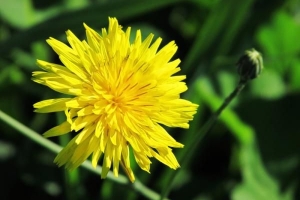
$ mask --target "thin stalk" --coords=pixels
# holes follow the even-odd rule
[[[9,125],[13,128],[21,133],[25,136],[29,138],[33,141],[42,146],[55,153],[59,153],[61,151],[62,147],[47,139],[43,137],[38,133],[29,128],[0,110],[0,119]],[[156,200],[160,198],[160,195],[154,191],[144,185],[138,180],[137,180],[133,183],[130,182],[127,177],[124,176],[119,174],[119,177],[115,177],[112,172],[108,172],[107,179],[109,179],[117,183],[128,186],[128,187],[132,188],[139,193],[145,197],[152,200]],[[81,166],[90,171],[96,173],[100,177],[102,169],[99,165],[95,169],[92,165],[91,162],[87,160],[88,161],[83,162]]]
[[[199,144],[205,136],[211,129],[217,120],[219,116],[222,112],[229,104],[242,90],[245,86],[247,82],[248,81],[240,81],[239,83],[232,93],[227,97],[219,108],[214,113],[194,137],[191,144],[188,146],[187,155],[183,156],[179,163],[181,163],[181,168],[185,168],[187,166],[188,162],[192,156]],[[179,173],[178,172],[174,170],[168,180],[165,186],[162,191],[160,199],[162,200],[163,199],[168,196],[172,188],[172,184],[176,177]]]

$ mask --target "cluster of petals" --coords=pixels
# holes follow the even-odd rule
[[[69,169],[75,169],[86,160],[90,158],[94,167],[102,160],[102,172],[101,177],[105,178],[110,168],[117,177],[119,172],[119,164],[123,167],[130,180],[134,181],[134,175],[130,165],[130,157],[133,156],[138,165],[145,171],[150,172],[151,157],[153,157],[175,170],[179,165],[171,149],[184,147],[183,145],[170,136],[162,126],[188,128],[188,123],[196,112],[197,105],[180,98],[180,94],[187,90],[183,75],[173,75],[179,71],[179,59],[171,60],[177,49],[175,43],[171,42],[159,49],[162,39],[159,38],[152,42],[154,36],[151,34],[143,40],[140,30],[136,31],[135,40],[130,41],[130,27],[123,31],[116,18],[109,18],[109,30],[103,29],[100,35],[84,23],[87,40],[80,41],[69,29],[66,33],[69,46],[51,37],[47,42],[58,55],[63,64],[55,64],[40,60],[37,61],[38,65],[43,71],[33,71],[33,80],[65,95],[64,98],[49,99],[34,104],[35,111],[40,113],[59,112],[64,112],[67,120],[46,132],[43,136],[48,137],[57,136],[73,132],[75,136],[61,151],[54,160],[60,166],[64,165]]]

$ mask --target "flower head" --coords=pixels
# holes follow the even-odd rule
[[[134,177],[130,164],[130,156],[129,149],[131,148],[136,161],[143,170],[149,172],[151,162],[149,158],[153,157],[175,170],[179,165],[170,147],[179,148],[184,146],[172,138],[162,126],[189,128],[188,123],[196,112],[197,105],[186,100],[180,99],[180,94],[188,89],[184,82],[185,76],[172,76],[181,69],[178,66],[180,60],[169,61],[178,48],[173,41],[157,51],[162,39],[158,38],[152,45],[153,34],[142,40],[141,32],[137,30],[134,42],[130,44],[130,27],[124,33],[116,18],[109,18],[109,30],[103,29],[101,35],[96,32],[85,24],[87,40],[80,41],[69,29],[66,33],[69,46],[53,38],[47,39],[48,43],[58,55],[63,65],[56,64],[38,60],[37,63],[44,71],[33,72],[33,81],[45,85],[58,92],[69,95],[65,98],[51,99],[42,101],[34,104],[35,111],[42,113],[64,111],[66,116],[66,121],[46,132],[45,137],[59,136],[73,131],[77,134],[57,156],[54,161],[60,166],[64,165],[69,169],[74,169],[91,156],[92,163],[95,168],[101,156],[103,159],[101,178],[105,178],[109,170],[113,168],[114,175],[117,177],[120,163],[132,182]]]
[[[251,80],[257,78],[261,73],[263,69],[263,59],[261,54],[253,48],[249,50],[246,50],[243,56],[241,56],[237,63],[237,67],[238,73],[240,76],[240,81],[242,82],[246,82],[249,80]]]

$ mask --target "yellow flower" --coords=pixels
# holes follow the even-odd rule
[[[60,166],[64,165],[69,169],[75,169],[91,155],[92,164],[95,168],[102,154],[103,160],[101,177],[105,178],[111,167],[115,176],[118,176],[119,164],[121,164],[131,181],[135,180],[130,164],[130,147],[138,165],[144,170],[149,172],[151,162],[149,158],[153,157],[175,170],[179,165],[170,147],[179,148],[184,146],[172,138],[162,126],[189,128],[188,122],[192,120],[198,106],[186,100],[180,99],[180,94],[188,89],[184,82],[185,76],[172,76],[181,69],[178,66],[180,60],[169,61],[178,48],[173,41],[158,51],[162,39],[159,38],[150,46],[154,34],[150,34],[143,42],[140,30],[136,32],[135,42],[130,43],[130,26],[124,33],[116,18],[109,18],[109,24],[108,31],[102,28],[102,36],[84,24],[87,40],[80,41],[69,29],[66,33],[69,46],[53,38],[47,39],[48,43],[58,55],[63,65],[55,64],[39,60],[36,62],[44,71],[33,72],[33,81],[45,85],[58,92],[69,95],[70,97],[45,100],[34,104],[35,111],[42,113],[65,111],[66,121],[46,132],[45,137],[59,136],[73,131],[77,134],[57,156],[54,161]]]

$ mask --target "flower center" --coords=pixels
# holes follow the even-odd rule
[[[118,96],[114,96],[111,100],[110,103],[112,107],[120,108],[123,107],[123,103],[124,104],[121,99],[122,99],[122,98]]]

